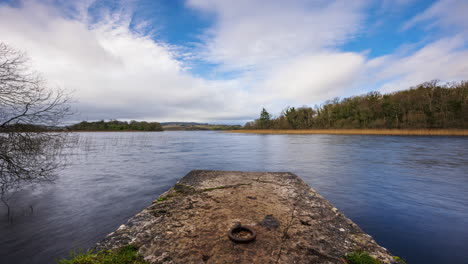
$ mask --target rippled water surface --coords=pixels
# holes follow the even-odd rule
[[[340,135],[257,135],[208,132],[184,132],[142,133],[76,133],[78,143],[68,150],[68,166],[60,171],[55,184],[42,186],[15,194],[11,200],[14,218],[12,224],[7,224],[5,207],[0,208],[0,263],[53,263],[53,259],[67,256],[70,249],[88,248],[121,225],[130,217],[149,205],[158,196],[192,169],[236,170],[253,171],[290,171],[297,174],[375,238],[378,243],[405,259],[409,264],[425,263],[467,263],[468,241],[468,139],[459,137],[350,136]]]

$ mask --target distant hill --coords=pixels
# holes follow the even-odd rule
[[[186,122],[165,122],[161,123],[162,126],[165,131],[184,131],[205,130],[233,130],[239,129],[243,128],[239,125],[230,125],[210,124],[206,123]]]
[[[68,125],[68,129],[72,131],[164,131],[160,123],[156,122],[137,121],[133,120],[129,122],[125,121],[120,121],[116,120],[106,121],[102,120],[95,122],[89,122],[85,121],[69,126]]]
[[[170,131],[182,131],[205,130],[234,130],[243,128],[239,125],[226,125],[191,122],[164,122],[160,123],[156,122],[134,121],[133,120],[129,122],[116,120],[106,121],[101,120],[96,122],[89,122],[85,121],[62,128],[50,128],[48,129],[58,131],[62,130],[75,131],[161,131],[165,130]],[[25,127],[19,126],[14,129],[26,129]],[[34,129],[39,129],[39,127],[34,127]]]
[[[204,123],[190,122],[163,122],[159,123],[163,126],[168,125],[178,125],[182,126],[191,125],[209,125],[208,123]]]

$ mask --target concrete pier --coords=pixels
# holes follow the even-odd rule
[[[343,257],[348,253],[362,250],[384,263],[395,263],[391,254],[340,212],[329,202],[306,184],[297,176],[291,173],[219,171],[192,171],[183,178],[172,188],[161,196],[150,206],[136,215],[97,245],[95,249],[116,249],[129,244],[137,246],[141,255],[150,263],[315,263],[346,263]],[[256,239],[248,243],[235,243],[228,236],[228,232],[238,224],[250,227],[256,234]]]

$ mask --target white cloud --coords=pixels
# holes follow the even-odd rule
[[[221,64],[226,70],[237,69],[256,68],[306,53],[319,52],[325,48],[333,48],[351,38],[359,31],[363,15],[361,14],[362,1],[316,1],[312,2],[302,0],[292,1],[270,0],[242,0],[238,1],[216,0],[188,0],[188,6],[206,12],[214,14],[217,20],[215,25],[207,31],[204,45],[201,50],[201,54],[208,61]]]
[[[212,120],[245,117],[250,109],[244,93],[232,87],[232,82],[224,81],[210,81],[195,77],[186,71],[182,63],[175,58],[179,55],[171,46],[161,42],[156,42],[147,36],[136,33],[129,29],[128,14],[115,13],[101,18],[98,23],[89,25],[80,19],[66,18],[60,14],[60,10],[49,5],[32,1],[26,1],[18,8],[0,5],[0,33],[2,41],[18,49],[26,51],[31,58],[34,68],[43,73],[51,85],[58,85],[74,92],[74,99],[78,101],[77,108],[81,118],[97,119],[104,118],[126,118],[162,120]],[[81,7],[82,13],[87,7]]]
[[[464,0],[439,0],[423,12],[417,15],[404,24],[403,29],[407,29],[417,25],[423,25],[427,28],[436,26],[445,28],[446,29],[453,27],[467,31],[468,29],[468,1]]]
[[[408,88],[429,80],[438,79],[442,81],[459,81],[468,78],[468,51],[465,47],[466,40],[461,36],[455,36],[442,39],[429,44],[409,55],[402,56],[398,54],[389,55],[371,60],[367,62],[367,72],[375,74],[369,75],[368,81],[389,80],[379,89],[384,92],[389,92]]]
[[[364,65],[365,57],[360,53],[341,52],[336,48],[351,39],[360,32],[364,18],[363,9],[366,1],[304,1],[256,0],[228,1],[206,0],[188,0],[188,6],[212,15],[216,18],[215,25],[206,31],[203,45],[199,51],[203,59],[209,62],[219,64],[220,69],[225,71],[236,70],[245,72],[241,78],[245,86],[250,87],[249,92],[261,106],[269,107],[276,113],[287,105],[298,105],[315,103],[342,94],[344,90],[350,87]]]
[[[320,102],[331,98],[340,95],[344,89],[348,89],[354,85],[354,82],[361,73],[365,60],[364,56],[354,53],[319,53],[297,57],[278,67],[268,74],[268,79],[260,85],[262,92],[273,94],[269,99],[281,98],[285,100],[289,100],[291,103],[308,104],[315,102]]]
[[[410,54],[401,53],[389,54],[372,60],[367,63],[367,71],[375,73],[370,76],[369,81],[386,81],[379,89],[384,92],[406,89],[429,80],[438,79],[444,82],[465,80],[468,79],[468,50],[467,46],[468,40],[468,16],[465,14],[468,9],[468,1],[448,0],[439,0],[421,13],[416,15],[403,25],[404,30],[414,27],[419,26],[426,30],[433,30],[428,33],[428,38],[434,40]]]

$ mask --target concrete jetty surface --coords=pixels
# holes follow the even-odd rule
[[[116,249],[129,244],[137,246],[141,255],[150,263],[316,263],[346,263],[343,258],[347,253],[362,250],[384,263],[395,263],[392,255],[341,213],[329,202],[295,175],[291,173],[274,172],[204,171],[197,170],[189,173],[150,206],[136,215],[97,245],[95,249]],[[256,234],[256,239],[248,243],[236,243],[229,239],[228,232],[238,224],[250,227]],[[247,238],[253,234],[246,232]]]

